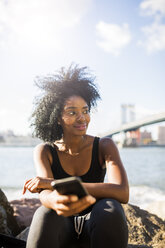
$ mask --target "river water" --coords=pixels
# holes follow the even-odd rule
[[[128,176],[130,187],[130,203],[135,204],[141,207],[145,208],[149,204],[158,201],[165,201],[165,147],[160,148],[156,147],[144,147],[142,148],[123,148],[119,150],[120,154],[122,160]],[[33,147],[0,147],[0,188],[4,191],[7,196],[8,200],[19,199],[26,197],[36,197],[36,194],[27,193],[23,197],[21,193],[22,186],[25,180],[34,176],[35,176],[35,172],[33,160]],[[105,178],[105,182],[108,180]]]

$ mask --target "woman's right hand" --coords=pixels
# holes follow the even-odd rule
[[[25,183],[24,184],[22,194],[25,194],[26,190],[28,190],[32,193],[38,193],[42,190],[40,189],[52,189],[51,182],[55,179],[51,178],[46,178],[37,176],[37,177],[32,178],[28,180],[27,179]]]
[[[80,213],[82,211],[87,208],[91,205],[95,203],[96,199],[93,196],[89,195],[86,196],[80,199],[75,195],[63,195],[59,194],[56,190],[54,190],[50,193],[49,198],[51,204],[51,208],[56,211],[58,215],[61,215],[66,217]]]

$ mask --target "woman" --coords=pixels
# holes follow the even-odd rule
[[[75,247],[94,248],[110,247],[115,248],[126,248],[128,236],[125,216],[120,203],[127,203],[129,196],[129,188],[126,174],[117,149],[113,141],[109,138],[100,138],[91,136],[86,134],[87,128],[90,121],[90,114],[91,108],[96,106],[96,102],[100,97],[93,78],[88,76],[86,72],[86,68],[71,67],[67,70],[62,69],[58,74],[39,81],[38,85],[45,93],[36,101],[37,106],[32,116],[35,135],[46,143],[36,146],[34,153],[34,160],[37,172],[37,177],[26,181],[23,191],[24,194],[27,189],[33,193],[40,192],[39,196],[42,206],[36,212],[33,218],[27,242],[27,248]],[[83,185],[90,194],[80,199],[75,195],[60,195],[57,191],[52,189],[51,182],[55,179],[65,178],[71,176],[78,176],[83,180]],[[108,175],[108,183],[103,183],[106,170]]]

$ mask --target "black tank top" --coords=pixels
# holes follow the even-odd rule
[[[105,177],[106,169],[101,167],[100,163],[99,162],[99,139],[100,138],[96,137],[94,139],[92,151],[92,157],[90,166],[89,170],[84,174],[85,175],[79,176],[82,180],[84,182],[95,183],[99,182],[103,182]],[[54,177],[54,179],[59,179],[69,177],[72,175],[67,174],[62,167],[59,159],[57,151],[56,151],[55,147],[49,145],[53,160],[51,167],[52,172]]]

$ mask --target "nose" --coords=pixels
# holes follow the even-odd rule
[[[83,122],[85,119],[85,117],[83,113],[79,113],[77,117],[77,121]]]

